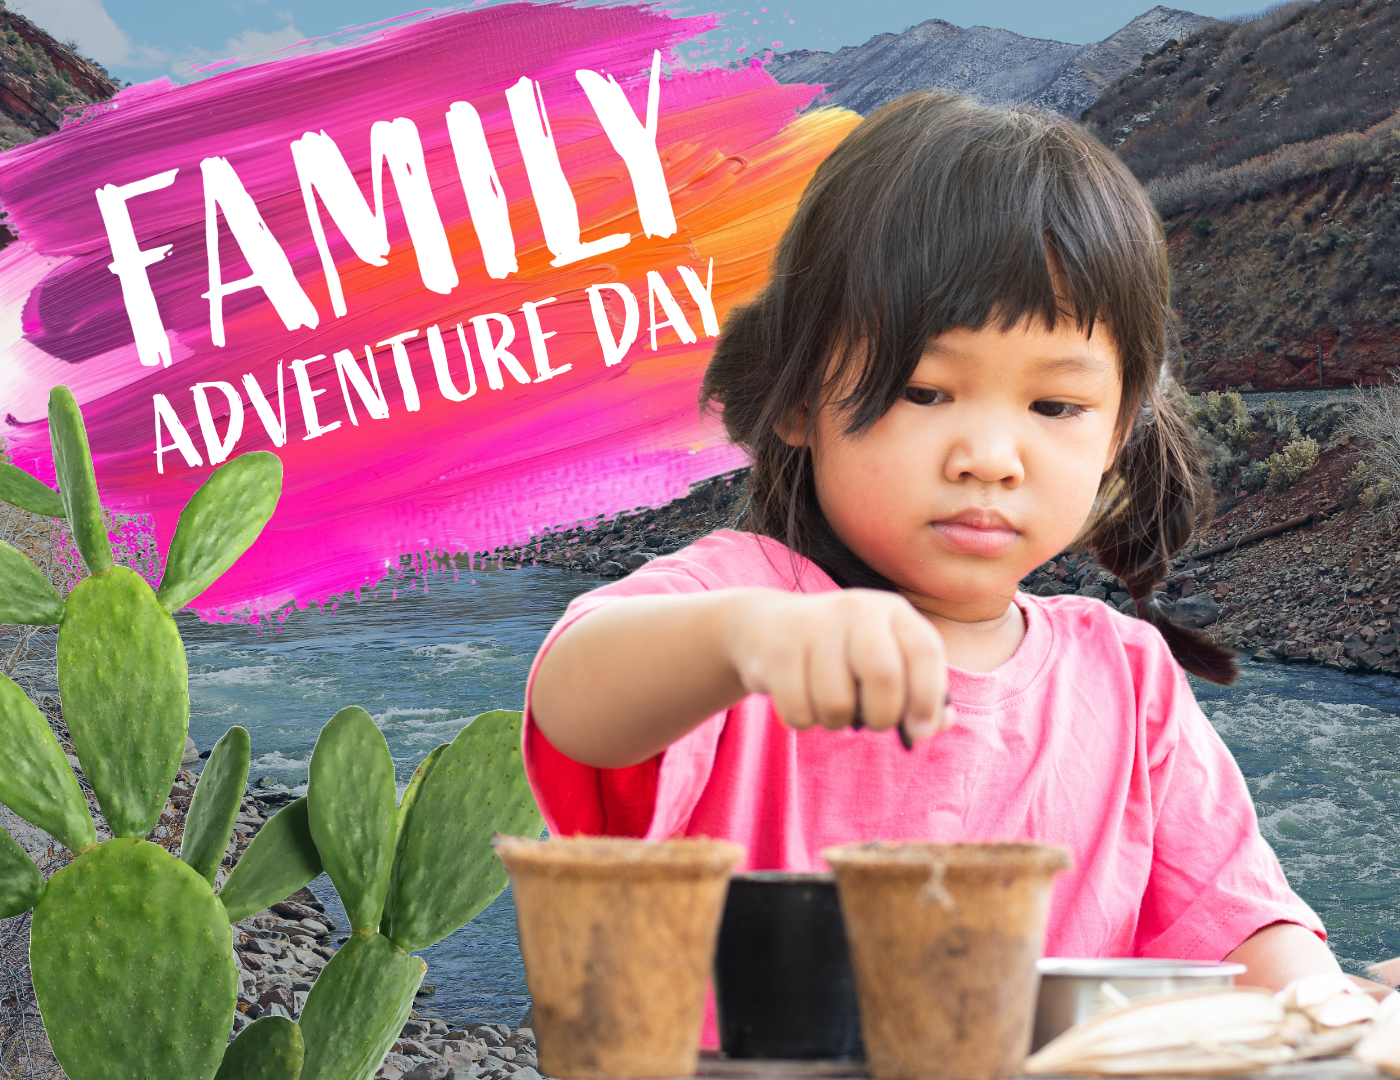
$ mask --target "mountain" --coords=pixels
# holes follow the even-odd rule
[[[120,88],[100,65],[79,55],[73,43],[61,44],[25,17],[0,6],[0,151],[58,130],[65,109],[107,100]]]
[[[834,53],[817,50],[798,50],[774,55],[765,67],[781,83],[825,83],[829,90],[821,103],[842,105],[863,114],[904,93],[919,89],[940,88],[970,94],[996,105],[1035,104],[1077,117],[1111,84],[1148,54],[1216,21],[1189,12],[1157,6],[1103,41],[1082,46],[1022,36],[1009,31],[978,26],[965,29],[939,19],[930,19],[899,34],[879,34],[862,45],[845,47]]]
[[[1111,86],[1083,116],[1083,122],[1119,154],[1152,195],[1167,228],[1185,379],[1196,388],[1252,385],[1257,388],[1380,382],[1400,363],[1400,13],[1400,6],[1368,0],[1299,0],[1273,8],[1250,23],[1213,23],[1150,56]]]

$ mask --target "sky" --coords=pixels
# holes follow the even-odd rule
[[[411,0],[10,0],[9,7],[24,14],[61,41],[77,41],[79,51],[103,64],[115,77],[133,84],[167,76],[180,82],[200,77],[202,66],[236,56],[246,63],[272,51],[429,8],[415,7]],[[930,18],[940,18],[961,26],[982,25],[1079,44],[1103,39],[1152,6],[1151,0],[859,0],[760,0],[731,8],[708,0],[672,0],[666,6],[683,13],[725,12],[726,36],[748,38],[750,55],[760,47],[829,49],[858,44],[881,32],[898,32]],[[1199,14],[1223,18],[1255,10],[1250,0],[1199,0],[1184,6]]]

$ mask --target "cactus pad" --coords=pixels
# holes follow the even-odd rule
[[[304,1051],[301,1030],[297,1024],[283,1016],[266,1016],[248,1025],[227,1048],[214,1080],[298,1080],[303,1065]]]
[[[83,580],[69,595],[58,641],[58,674],[63,693],[65,719],[85,773],[98,798],[105,819],[116,836],[145,836],[157,822],[184,753],[189,708],[185,651],[174,622],[145,581],[131,569],[116,567]]]
[[[110,541],[102,514],[91,454],[82,417],[71,391],[65,386],[56,386],[51,391],[48,412],[50,437],[62,503],[77,546],[89,570],[94,574],[111,569],[113,565]]]
[[[475,916],[506,888],[507,874],[489,845],[494,832],[538,836],[544,824],[526,779],[521,754],[521,712],[493,711],[481,715],[465,728],[432,767],[405,816],[383,931],[407,952],[428,947]]]
[[[229,840],[247,782],[250,759],[250,740],[247,730],[234,725],[218,740],[201,774],[187,814],[180,853],[181,858],[212,885]]]
[[[43,516],[62,518],[67,516],[61,495],[28,473],[9,463],[0,463],[0,501],[10,504]]]
[[[8,678],[0,675],[0,800],[20,817],[46,831],[76,854],[96,843],[96,834],[88,807],[68,760],[48,724],[21,688]]]
[[[417,767],[400,801],[396,818],[395,862],[397,866],[398,853],[402,850],[405,835],[404,824],[425,778],[450,744],[440,744]],[[391,887],[387,895],[379,929],[384,934],[391,920],[391,910],[394,900],[391,871]]]
[[[0,541],[0,624],[54,625],[61,621],[63,614],[63,601],[53,586],[31,561],[11,545]]]
[[[71,1080],[210,1080],[219,1064],[232,1023],[237,983],[230,925],[206,881],[159,846],[136,839],[117,838],[90,849],[53,876],[35,910],[31,935],[31,962],[36,994],[56,1057]]]
[[[277,505],[282,485],[282,463],[274,454],[259,451],[242,454],[215,470],[182,510],[167,556],[166,565],[158,593],[161,603],[171,612],[182,608],[204,591],[239,558],[258,537]]]
[[[408,955],[382,935],[357,933],[339,950],[314,983],[300,1018],[306,1053],[301,1080],[368,1080],[376,1071],[407,1020],[427,966],[420,958]]]
[[[322,729],[311,757],[307,800],[310,830],[324,866],[344,906],[353,930],[373,930],[378,928],[389,884],[396,838],[396,794],[393,762],[384,736],[367,712],[353,705],[338,712]]]
[[[42,895],[45,887],[44,881],[32,859],[7,831],[0,829],[0,918],[9,918],[27,911],[37,903]]]
[[[421,788],[423,782],[443,753],[449,748],[450,744],[441,744],[432,751],[416,769],[400,801],[396,818],[397,837],[401,840],[403,835],[403,826]]]
[[[219,893],[230,922],[236,922],[286,898],[322,874],[321,860],[308,826],[306,797],[302,797],[290,803],[266,821],[242,855]]]

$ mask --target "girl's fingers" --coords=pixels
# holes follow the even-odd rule
[[[812,714],[817,722],[827,729],[836,730],[850,725],[857,715],[859,702],[856,682],[845,656],[844,635],[824,634],[817,637],[808,651],[807,683]]]
[[[896,619],[893,626],[905,664],[907,690],[903,723],[907,734],[914,740],[930,737],[939,730],[947,691],[946,662],[941,640],[936,631],[925,619],[910,610],[907,616]]]
[[[816,721],[809,693],[807,674],[809,649],[803,648],[786,653],[777,662],[770,664],[767,673],[765,692],[770,696],[783,723],[792,728],[805,729],[812,727]]]
[[[852,626],[846,641],[847,661],[858,688],[860,714],[866,726],[876,730],[883,730],[896,726],[904,714],[907,682],[903,656],[888,615],[882,613],[883,617],[866,620]]]

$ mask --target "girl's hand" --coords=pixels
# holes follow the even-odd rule
[[[752,600],[735,613],[724,636],[730,660],[746,693],[769,694],[785,724],[802,730],[818,724],[830,730],[860,724],[878,731],[899,726],[910,741],[929,737],[952,724],[952,709],[947,704],[946,655],[938,630],[900,595],[873,590],[854,589],[808,596],[765,591],[748,594]]]

